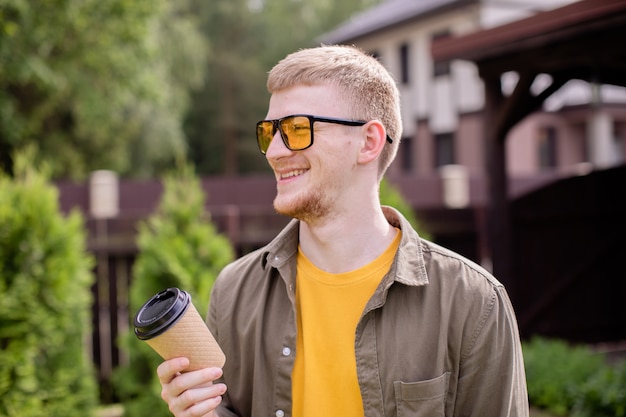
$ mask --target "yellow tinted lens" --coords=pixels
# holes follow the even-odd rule
[[[257,132],[256,130],[258,144],[261,151],[264,153],[266,152],[274,135],[273,123],[268,121],[264,121],[257,124]]]
[[[302,116],[292,116],[281,121],[281,128],[285,135],[288,143],[291,150],[297,150],[304,149],[311,145],[311,124],[309,118]]]

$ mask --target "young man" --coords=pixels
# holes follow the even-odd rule
[[[268,86],[271,96],[267,118],[257,124],[257,141],[275,174],[278,188],[273,207],[280,213],[295,218],[271,243],[225,267],[214,286],[207,323],[228,357],[223,370],[214,368],[185,373],[186,357],[164,362],[157,371],[163,386],[162,396],[176,416],[274,416],[279,417],[362,416],[476,416],[485,417],[528,416],[528,408],[524,369],[516,320],[504,287],[486,271],[465,258],[420,238],[410,225],[395,209],[380,206],[378,193],[380,180],[396,154],[401,134],[399,96],[394,80],[378,61],[352,47],[326,46],[296,51],[277,64],[269,73]]]

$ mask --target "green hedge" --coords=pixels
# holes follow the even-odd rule
[[[571,345],[564,341],[536,337],[523,344],[528,387],[529,400],[532,406],[544,409],[557,416],[580,417],[626,417],[626,361],[621,361],[616,364],[607,363],[604,356],[583,345]]]
[[[622,361],[614,366],[604,367],[597,372],[587,381],[581,384],[578,390],[578,397],[574,407],[572,417],[622,417],[626,416],[626,361]]]
[[[27,166],[29,158],[25,155],[17,155],[14,179],[0,172],[0,415],[11,417],[83,417],[92,415],[98,402],[94,371],[85,349],[85,340],[90,335],[88,322],[91,303],[92,259],[86,252],[82,217],[76,212],[65,218],[59,211],[57,189],[50,185],[45,174]]]

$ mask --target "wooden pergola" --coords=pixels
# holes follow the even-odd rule
[[[506,166],[505,147],[508,132],[519,122],[530,114],[540,109],[545,100],[569,81],[576,79],[602,84],[610,84],[626,87],[626,0],[582,0],[575,3],[501,26],[472,33],[464,36],[441,39],[433,43],[432,54],[436,62],[460,59],[475,62],[485,86],[484,124],[487,148],[488,199],[489,225],[488,236],[494,274],[505,284],[514,299],[516,285],[513,267],[513,241]],[[512,94],[506,96],[502,93],[501,76],[510,70],[519,74],[519,80]],[[551,75],[551,84],[538,94],[531,93],[532,82],[541,74]]]

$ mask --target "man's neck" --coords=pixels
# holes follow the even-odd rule
[[[300,222],[300,247],[309,260],[319,268],[332,273],[339,273],[351,271],[361,267],[371,262],[383,253],[395,237],[396,231],[387,221],[379,205],[368,210],[358,210],[313,223]]]

